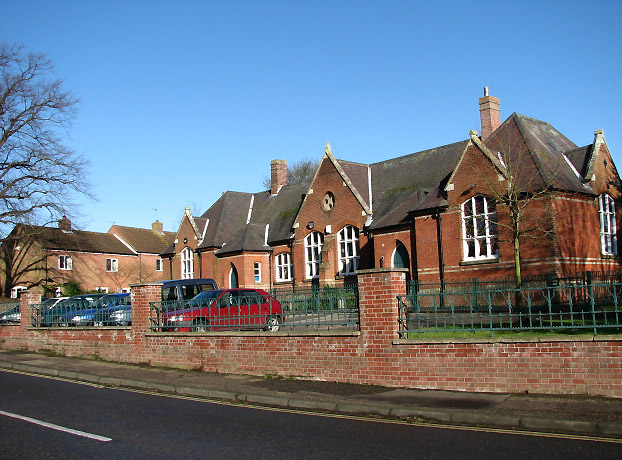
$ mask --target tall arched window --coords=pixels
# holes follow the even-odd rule
[[[276,256],[275,260],[276,282],[291,281],[292,277],[291,262],[291,253],[282,253]]]
[[[615,211],[615,203],[612,197],[607,194],[601,194],[599,197],[600,234],[601,240],[601,250],[603,255],[617,255],[618,251],[617,246]]]
[[[467,200],[462,205],[463,241],[464,260],[476,260],[493,259],[498,257],[498,244],[497,219],[495,205],[494,201],[489,197],[478,195]]]
[[[321,262],[321,253],[324,237],[322,233],[315,231],[306,236],[304,241],[305,243],[306,278],[314,278],[319,276],[319,269]]]
[[[354,274],[358,268],[359,258],[359,230],[353,226],[346,226],[338,233],[339,249],[339,274],[343,275]]]
[[[236,268],[235,265],[231,264],[231,268],[229,278],[229,285],[230,289],[234,289],[239,288],[238,273]]]
[[[181,267],[182,279],[190,279],[194,277],[194,261],[193,252],[191,248],[187,247],[182,250],[181,255]]]

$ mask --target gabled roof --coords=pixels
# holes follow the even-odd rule
[[[569,159],[575,168],[581,175],[582,177],[586,176],[588,164],[593,150],[593,145],[590,145],[582,147],[576,149],[565,152],[566,155]]]
[[[229,253],[245,251],[272,251],[271,247],[265,244],[266,238],[266,224],[250,223],[241,229],[235,234],[216,253],[220,255]]]
[[[253,194],[241,192],[235,192],[229,191],[223,193],[219,199],[201,216],[204,224],[207,223],[207,228],[203,239],[198,247],[201,248],[220,248],[231,236],[242,228],[246,223],[251,203],[253,200]]]
[[[416,153],[372,164],[371,173],[373,204],[373,220],[370,228],[374,229],[401,224],[408,221],[408,213],[416,208],[423,199],[432,192],[436,192],[440,185],[448,179],[458,162],[469,141],[465,140]],[[442,206],[442,198],[438,204]]]
[[[17,233],[23,232],[37,241],[45,249],[51,250],[83,252],[122,255],[135,255],[135,252],[130,249],[112,234],[75,230],[63,230],[59,228],[35,226],[20,226],[20,228],[16,229]]]
[[[474,144],[487,156],[501,174],[507,177],[509,166],[505,164],[498,152],[502,149],[510,150],[510,159],[520,161],[522,166],[520,180],[525,191],[533,190],[546,186],[573,192],[593,193],[583,177],[593,161],[593,146],[579,148],[549,124],[538,120],[514,113],[483,143],[474,132],[469,139],[368,165],[335,159],[327,143],[324,158],[330,160],[365,211],[372,219],[368,222],[371,229],[387,228],[407,224],[411,221],[413,212],[430,210],[447,206],[446,186],[469,146]],[[292,229],[306,195],[315,178],[309,183],[285,185],[274,196],[267,191],[257,193],[225,192],[202,217],[207,225],[205,236],[199,248],[220,248],[218,254],[244,251],[265,250],[266,224],[268,229],[267,244],[283,243],[291,238]],[[170,246],[162,254],[174,254],[174,246]]]
[[[165,232],[161,234],[149,229],[113,225],[108,232],[111,233],[116,232],[123,241],[138,253],[153,254],[159,254],[171,244],[175,238],[175,232]]]
[[[526,191],[538,190],[544,188],[548,188],[583,193],[592,193],[591,187],[585,183],[579,171],[570,157],[566,156],[566,152],[574,153],[576,162],[580,161],[578,147],[548,123],[514,113],[484,142],[490,150],[508,154],[521,188]]]
[[[269,192],[262,192],[256,195],[255,205],[251,217],[251,223],[264,225],[269,224],[268,239],[268,243],[275,243],[289,240],[292,233],[292,227],[310,183],[306,182],[303,183],[282,186],[277,194],[271,196]]]

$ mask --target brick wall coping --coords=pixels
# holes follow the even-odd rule
[[[406,268],[390,268],[384,267],[386,268],[378,268],[370,269],[358,270],[357,269],[356,274],[366,274],[381,273],[402,272],[406,273],[410,270]]]
[[[360,336],[360,331],[285,331],[279,332],[257,331],[222,331],[220,332],[172,332],[148,333],[144,335],[147,337],[196,337],[205,336],[212,337],[216,336],[241,337],[299,337],[303,336],[316,337],[332,337],[349,336],[356,337]]]
[[[69,327],[54,326],[38,327],[32,326],[26,329],[39,332],[50,331],[64,331],[68,332],[77,331],[110,330],[125,330],[129,331],[133,328],[130,326],[103,326],[95,327],[91,326],[75,327]]]
[[[146,283],[132,284],[131,283],[130,288],[141,287],[158,286],[162,286],[163,282],[148,282]]]
[[[456,339],[395,339],[392,345],[413,345],[436,344],[475,344],[479,343],[483,344],[496,343],[544,343],[567,342],[622,342],[622,336],[602,335],[603,336],[583,335],[569,336],[559,337],[547,336],[528,338],[518,338],[512,339],[505,337],[493,338],[477,338],[470,339],[466,338]]]

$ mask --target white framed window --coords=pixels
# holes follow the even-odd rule
[[[277,255],[275,259],[276,281],[292,281],[291,253],[283,253],[278,255]]]
[[[254,262],[254,279],[256,283],[262,282],[261,281],[261,263],[259,262]]]
[[[615,203],[612,197],[607,194],[601,194],[599,198],[600,236],[601,240],[601,251],[603,255],[617,255],[618,251],[617,246],[616,223],[615,214]]]
[[[321,253],[324,240],[324,237],[322,233],[315,231],[306,236],[304,242],[305,246],[306,278],[315,278],[319,276],[319,269],[321,262]]]
[[[103,293],[107,294],[109,292],[109,288],[107,287],[97,287],[96,290],[99,293]]]
[[[194,274],[194,261],[193,252],[191,248],[187,247],[182,250],[181,255],[181,267],[182,279],[189,279],[193,278]]]
[[[67,255],[59,255],[58,258],[58,265],[60,270],[72,270],[72,260],[71,256]]]
[[[354,274],[358,268],[359,258],[359,229],[350,225],[343,228],[338,234],[339,250],[339,274],[343,275]]]
[[[163,271],[163,263],[162,259],[156,259],[156,271],[160,272]]]
[[[477,195],[465,201],[462,205],[463,245],[464,260],[479,260],[494,259],[498,257],[498,242],[497,219],[495,205],[494,201],[490,198],[482,195]]]
[[[107,258],[106,261],[106,271],[109,272],[118,272],[118,259],[111,258]]]
[[[121,293],[131,293],[131,288],[122,288],[121,291]]]

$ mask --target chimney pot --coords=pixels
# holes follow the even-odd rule
[[[271,161],[271,195],[275,195],[279,190],[283,186],[288,184],[287,169],[287,161],[285,160],[276,159]]]

